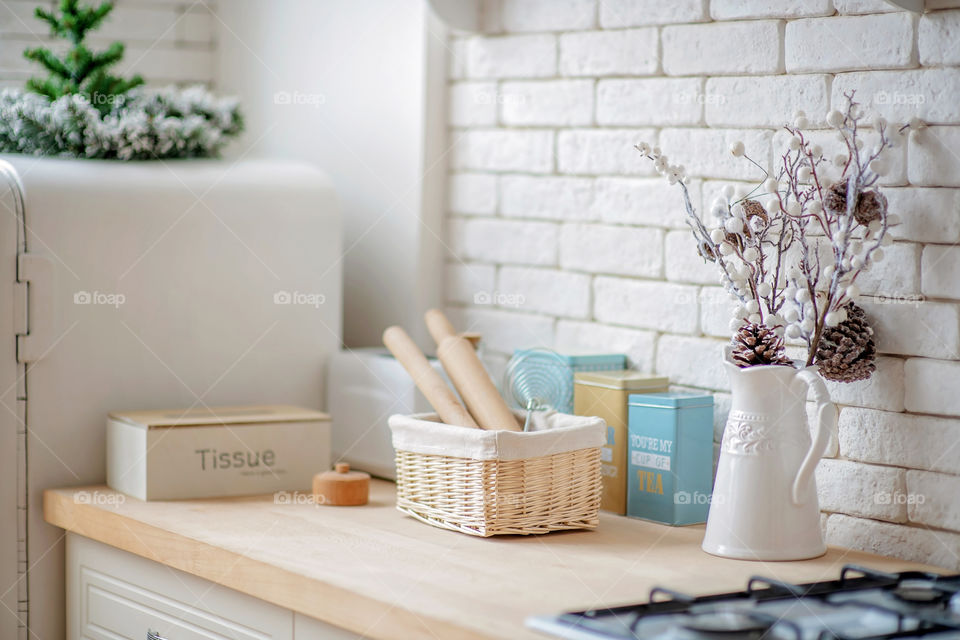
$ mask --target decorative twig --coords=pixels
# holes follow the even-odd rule
[[[717,221],[714,227],[704,222],[691,202],[684,167],[671,165],[660,149],[641,142],[637,148],[671,184],[679,184],[684,198],[687,219],[702,257],[719,265],[722,285],[739,301],[730,329],[737,334],[745,325],[764,325],[778,336],[800,341],[806,345],[805,367],[815,363],[824,333],[847,320],[849,306],[861,295],[855,281],[867,269],[884,258],[883,248],[892,243],[888,228],[898,223],[898,216],[888,213],[886,199],[875,186],[887,170],[886,150],[895,144],[888,134],[890,127],[883,118],[877,117],[870,123],[877,137],[877,145],[865,150],[863,138],[864,114],[852,91],[845,94],[845,109],[831,111],[826,118],[828,125],[837,131],[847,151],[832,159],[840,173],[836,181],[826,181],[828,163],[820,147],[811,143],[803,131],[808,125],[805,114],[797,112],[793,124],[783,127],[790,137],[775,178],[762,165],[746,154],[743,142],[733,142],[729,152],[755,165],[763,175],[756,187],[740,198],[729,186],[710,208]],[[895,131],[900,135],[909,129],[914,137],[925,125],[915,118]],[[769,196],[765,205],[756,198]],[[752,335],[768,335],[756,329]]]

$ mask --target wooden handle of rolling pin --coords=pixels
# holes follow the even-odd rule
[[[515,417],[500,395],[469,341],[459,336],[447,336],[438,346],[438,356],[445,370],[479,426],[484,429],[518,431],[522,430]]]
[[[457,335],[456,331],[452,324],[441,310],[437,309],[430,309],[424,315],[425,322],[430,334],[438,346],[442,343],[445,338]]]
[[[383,335],[383,342],[397,360],[406,370],[425,397],[444,423],[474,428],[478,428],[478,424],[459,401],[440,375],[430,364],[423,353],[404,330],[399,325],[387,328]]]

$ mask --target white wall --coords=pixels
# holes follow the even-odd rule
[[[859,100],[875,103],[892,122],[917,114],[932,125],[920,138],[902,146],[885,190],[892,210],[904,219],[884,262],[864,287],[881,354],[876,375],[868,382],[831,386],[834,399],[841,404],[839,452],[820,466],[818,477],[829,542],[960,569],[960,200],[960,9],[957,0],[927,0],[930,12],[922,17],[898,11],[878,0],[813,0],[787,3],[764,0],[486,0],[482,35],[457,34],[451,41],[449,134],[456,143],[449,185],[446,302],[460,326],[483,331],[488,352],[505,358],[514,348],[539,344],[625,351],[639,370],[666,374],[682,385],[716,391],[718,428],[729,406],[728,384],[717,355],[728,334],[729,309],[712,265],[703,265],[684,226],[681,197],[631,147],[640,139],[659,144],[672,161],[687,166],[695,197],[709,204],[721,186],[758,177],[746,163],[735,164],[726,149],[732,140],[743,139],[750,154],[769,163],[785,138],[777,129],[801,108],[815,121],[841,102],[843,92],[857,87]],[[481,292],[500,292],[499,304],[475,304]]]
[[[423,0],[327,0],[320,2],[305,0],[232,0],[218,5],[219,51],[218,91],[241,96],[248,123],[248,133],[232,150],[233,155],[281,156],[312,161],[332,176],[342,202],[345,227],[344,341],[350,347],[378,345],[383,328],[394,322],[421,328],[421,310],[439,303],[442,272],[442,192],[445,176],[443,109],[446,33],[430,16]]]

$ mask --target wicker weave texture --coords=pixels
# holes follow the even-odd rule
[[[429,524],[479,536],[511,534],[539,534],[560,530],[597,527],[601,487],[600,448],[588,448],[573,451],[518,460],[478,460],[400,451],[396,452],[397,486],[397,509]]]

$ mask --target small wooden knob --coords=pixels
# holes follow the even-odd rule
[[[369,485],[370,475],[363,472],[351,471],[348,463],[340,462],[335,465],[335,470],[323,472],[315,475],[313,479],[313,492],[318,504],[334,506],[357,506],[367,504],[369,495]]]

